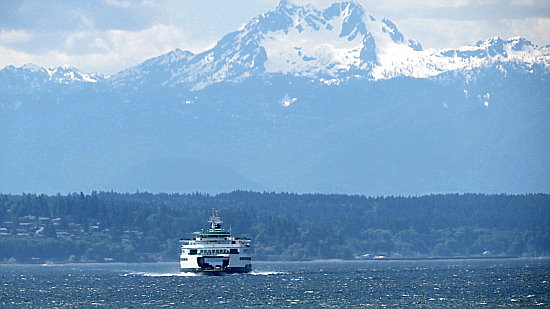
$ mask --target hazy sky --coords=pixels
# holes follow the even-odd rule
[[[70,65],[87,72],[113,73],[153,57],[177,48],[199,52],[213,46],[215,42],[228,32],[236,30],[255,16],[276,7],[278,0],[84,0],[76,1],[54,0],[0,0],[0,68],[10,64],[19,66],[29,62],[44,66]],[[523,36],[540,45],[550,44],[550,0],[359,0],[371,16],[390,18],[406,36],[417,40],[426,48],[458,47],[498,35],[502,37]],[[297,0],[293,2],[309,2],[321,7],[332,1],[320,0],[316,1]]]

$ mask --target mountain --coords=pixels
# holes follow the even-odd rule
[[[0,192],[59,192],[97,190],[201,191],[217,192],[237,189],[375,194],[416,194],[436,192],[550,192],[550,89],[549,84],[550,46],[539,47],[523,38],[494,38],[456,49],[423,49],[420,43],[405,37],[391,20],[371,16],[356,2],[339,2],[323,8],[283,0],[276,8],[253,19],[240,30],[227,34],[211,49],[198,54],[177,49],[110,76],[83,73],[68,67],[49,69],[28,65],[18,68],[10,66],[0,70],[0,137],[3,145],[0,154]]]
[[[0,90],[7,92],[31,92],[37,89],[59,84],[97,83],[105,80],[107,78],[104,75],[95,73],[91,74],[83,73],[76,69],[68,66],[59,67],[43,68],[33,64],[27,64],[18,68],[11,66],[7,66],[0,71]]]
[[[550,62],[550,46],[540,48],[523,38],[504,40],[497,37],[455,50],[423,50],[419,43],[404,36],[393,22],[385,18],[379,20],[367,14],[359,4],[352,2],[338,2],[322,10],[310,6],[299,6],[287,1],[282,1],[277,8],[253,19],[240,30],[227,35],[219,41],[214,48],[197,55],[175,51],[153,60],[167,72],[171,73],[161,82],[169,86],[182,86],[188,89],[198,90],[217,82],[237,82],[252,76],[290,75],[296,77],[304,77],[330,84],[358,78],[377,80],[405,76],[419,78],[430,78],[449,71],[470,70],[500,62],[505,63],[517,62],[531,66],[542,65],[547,69]],[[158,72],[147,70],[147,63],[121,72],[112,78],[119,84],[132,84],[137,80],[146,80],[148,76],[159,76]],[[129,72],[140,72],[139,77]]]

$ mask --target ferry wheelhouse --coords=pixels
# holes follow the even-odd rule
[[[213,275],[219,275],[229,273],[249,273],[252,269],[252,265],[250,251],[250,240],[232,236],[231,233],[222,229],[222,222],[215,212],[209,219],[210,227],[207,232],[195,232],[195,237],[181,240],[180,272],[192,272]]]

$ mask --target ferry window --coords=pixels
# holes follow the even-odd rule
[[[191,249],[190,251],[189,249],[189,254],[192,255],[198,254],[197,253],[197,249]]]
[[[228,253],[233,254],[238,254],[238,252],[239,254],[238,249],[230,249],[230,252]]]

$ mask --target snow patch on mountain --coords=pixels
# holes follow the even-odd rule
[[[506,40],[496,37],[485,41],[481,41],[476,44],[455,49],[445,49],[441,50],[431,49],[420,51],[411,50],[396,45],[379,51],[378,56],[380,64],[373,69],[372,75],[374,79],[388,79],[400,76],[405,76],[419,78],[430,78],[451,71],[468,71],[477,68],[489,66],[496,63],[505,63],[509,62],[520,63],[530,66],[537,64],[541,64],[548,69],[550,65],[550,50],[548,46],[538,47],[527,40],[522,38],[511,38]]]
[[[314,77],[320,74],[334,76],[341,72],[346,72],[354,68],[361,68],[364,64],[361,58],[361,52],[364,47],[365,37],[368,33],[362,22],[363,10],[359,6],[349,3],[342,3],[334,4],[322,12],[310,6],[306,7],[295,7],[285,2],[283,12],[287,13],[290,22],[287,28],[272,32],[264,36],[260,43],[265,48],[267,55],[265,66],[265,73],[276,73],[291,74],[302,76]]]
[[[104,75],[96,73],[89,74],[85,73],[79,71],[75,68],[67,66],[61,66],[63,67],[47,68],[43,69],[47,72],[50,81],[56,82],[58,83],[67,84],[75,82],[79,82],[96,83],[105,79]]]
[[[11,65],[7,66],[0,70],[0,92],[18,94],[28,94],[37,91],[50,90],[57,91],[59,85],[66,87],[78,87],[82,85],[87,85],[101,83],[108,78],[101,74],[90,74],[81,72],[74,68],[68,66],[43,68],[35,64],[26,64],[20,67],[16,67]]]
[[[295,103],[298,99],[294,97],[290,97],[290,96],[287,92],[284,97],[281,99],[280,104],[285,107],[289,107],[291,104]]]
[[[30,63],[21,66],[21,67],[8,66],[0,70],[0,74],[6,82],[9,82],[9,76],[13,77],[18,76],[22,77],[25,80],[32,80],[43,82],[52,82],[62,84],[69,84],[77,82],[84,83],[96,83],[104,80],[109,77],[98,73],[84,73],[75,68],[69,66],[53,67],[44,68],[34,64]]]
[[[298,5],[291,1],[283,0],[276,8],[255,18],[240,30],[227,35],[212,49],[196,56],[171,75],[166,85],[190,85],[191,89],[197,90],[219,82],[239,82],[251,76],[266,76],[277,74],[305,77],[327,84],[335,85],[350,79],[363,78],[374,80],[389,79],[401,76],[417,78],[431,78],[450,71],[466,71],[502,62],[519,62],[528,64],[542,64],[548,68],[550,54],[547,47],[541,48],[522,38],[514,38],[507,40],[495,38],[457,49],[438,50],[434,49],[423,50],[421,44],[405,37],[393,22],[386,18],[380,19],[366,14],[362,6],[355,2],[338,2],[321,9],[311,5]]]
[[[293,1],[282,0],[276,8],[254,18],[241,29],[226,35],[211,49],[198,54],[177,49],[169,53],[148,60],[134,67],[124,70],[109,78],[99,74],[85,74],[71,67],[43,68],[30,64],[17,68],[10,66],[0,71],[0,81],[9,82],[7,88],[23,88],[23,84],[31,86],[51,82],[63,84],[80,83],[96,83],[104,80],[113,88],[138,89],[142,87],[180,87],[190,90],[199,90],[216,83],[227,82],[241,82],[250,77],[269,78],[275,75],[306,77],[314,81],[330,85],[337,85],[353,79],[383,80],[398,77],[435,78],[449,72],[459,74],[469,79],[481,68],[495,66],[506,74],[505,63],[519,64],[527,73],[542,69],[548,73],[550,66],[550,46],[539,47],[522,38],[502,39],[498,37],[456,49],[422,49],[420,43],[405,37],[394,23],[386,18],[379,19],[367,14],[362,6],[354,1],[338,2],[321,8],[312,4],[300,5]],[[15,75],[20,75],[24,82],[9,84]]]

